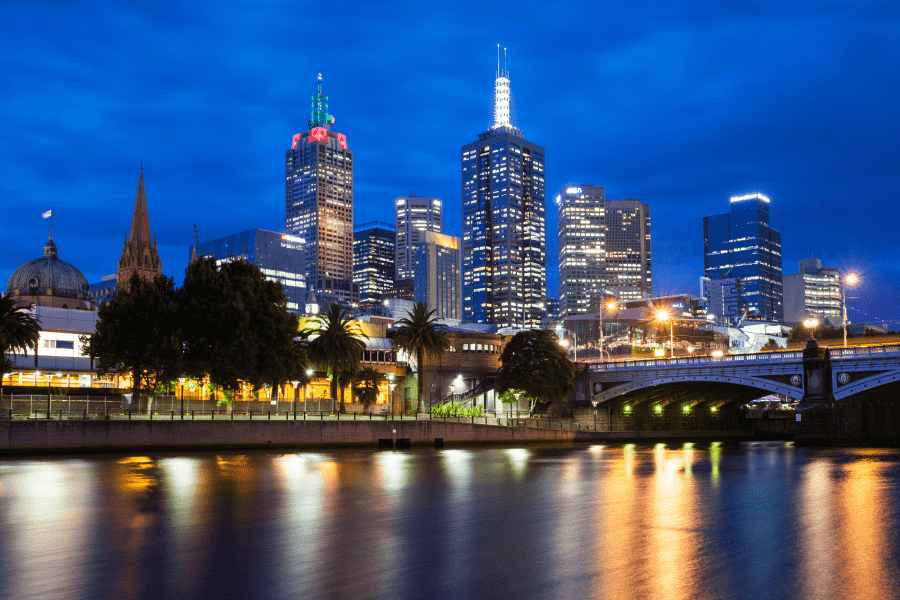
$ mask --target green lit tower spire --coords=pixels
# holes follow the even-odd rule
[[[318,75],[318,83],[317,92],[312,95],[311,106],[311,118],[308,122],[309,128],[322,127],[330,130],[330,126],[334,121],[334,117],[328,114],[328,97],[322,92],[322,76],[320,72]]]

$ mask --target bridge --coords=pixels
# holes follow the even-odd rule
[[[860,434],[860,428],[879,429],[878,439],[900,436],[886,433],[886,427],[900,435],[900,402],[893,401],[900,397],[900,344],[843,348],[821,348],[811,340],[806,349],[780,352],[611,362],[588,365],[578,398],[590,400],[606,418],[609,430],[717,428],[737,427],[740,414],[737,408],[750,400],[772,394],[780,394],[799,401],[799,411],[827,406],[835,414],[823,428],[848,429],[842,422],[849,418],[858,425],[851,436]],[[842,406],[855,406],[853,415],[848,415]],[[860,415],[859,403],[868,404]],[[820,410],[809,413],[810,417],[824,413]]]

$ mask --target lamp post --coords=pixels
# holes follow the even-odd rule
[[[618,307],[616,302],[611,301],[602,306],[599,314],[600,316],[600,362],[603,363],[604,341],[603,313],[604,306],[611,311],[615,311]],[[609,358],[609,354],[607,351],[607,355]]]
[[[815,340],[814,335],[814,328],[818,325],[818,321],[814,318],[810,318],[803,321],[804,326],[808,328],[811,340]]]
[[[395,377],[393,373],[388,373],[387,377],[389,384],[390,402],[392,413],[394,406],[394,399]]]
[[[557,332],[565,332],[571,334],[573,341],[572,345],[574,354],[574,361],[572,362],[577,362],[577,337],[574,331],[569,330],[562,327],[557,327]],[[564,347],[567,345],[561,343]]]
[[[673,331],[674,317],[671,316],[668,311],[664,310],[659,310],[656,314],[657,321],[664,323],[668,320],[670,327],[670,358],[674,358],[674,338]]]
[[[180,415],[183,421],[184,415],[184,389],[186,378],[180,376],[179,381],[181,385],[181,406],[180,410],[181,414]]]
[[[294,415],[296,415],[296,406],[299,394],[299,386],[300,380],[292,380],[291,382],[293,387],[293,391],[292,406]]]
[[[843,347],[847,348],[847,327],[848,323],[845,290],[845,285],[847,286],[854,287],[859,282],[859,278],[857,274],[851,272],[842,278],[841,283],[841,300],[843,316]]]
[[[597,408],[599,401],[597,400],[592,400],[591,402],[594,407],[594,430],[596,433],[597,429]]]

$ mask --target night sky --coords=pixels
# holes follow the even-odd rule
[[[796,272],[798,260],[812,253],[826,265],[859,270],[863,280],[849,304],[852,322],[900,320],[900,236],[896,234],[900,193],[900,5],[895,1],[750,1],[733,8],[722,2],[385,3],[377,2],[48,2],[4,2],[0,24],[0,280],[4,284],[15,267],[41,255],[50,224],[40,214],[52,207],[60,258],[77,266],[92,283],[115,270],[131,218],[142,160],[152,228],[158,239],[164,272],[181,282],[196,222],[202,241],[258,227],[279,231],[284,228],[284,158],[293,134],[306,130],[317,73],[322,73],[334,130],[346,134],[355,158],[355,223],[393,220],[393,199],[411,191],[445,200],[445,233],[461,234],[460,148],[490,126],[497,43],[507,47],[516,123],[528,140],[546,148],[549,295],[557,296],[555,194],[568,183],[604,185],[608,199],[637,198],[652,206],[653,293],[698,292],[703,268],[702,216],[728,211],[730,196],[759,191],[771,197],[771,225],[783,233],[784,274]]]

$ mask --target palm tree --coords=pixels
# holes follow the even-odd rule
[[[331,376],[330,392],[332,401],[332,412],[336,409],[337,388],[338,380],[344,378],[346,373],[355,371],[362,359],[366,345],[364,340],[368,338],[359,323],[351,320],[346,309],[337,304],[332,303],[327,313],[315,319],[311,327],[305,329],[302,333],[306,335],[317,335],[307,346],[308,357],[317,368],[329,371]]]
[[[367,366],[355,373],[355,380],[357,385],[355,387],[355,395],[363,405],[364,409],[368,410],[370,405],[374,403],[377,399],[379,384],[384,378],[384,375],[371,366]]]
[[[424,382],[424,360],[426,356],[440,356],[450,348],[445,326],[438,324],[434,316],[436,310],[429,310],[426,302],[416,302],[413,311],[395,323],[400,326],[393,337],[392,342],[394,346],[416,356],[418,375],[418,403],[417,412],[423,412]]]
[[[12,364],[6,357],[7,352],[15,354],[20,351],[34,350],[37,346],[41,329],[38,319],[32,314],[25,310],[18,307],[14,299],[10,295],[0,297],[0,379],[9,370]]]

